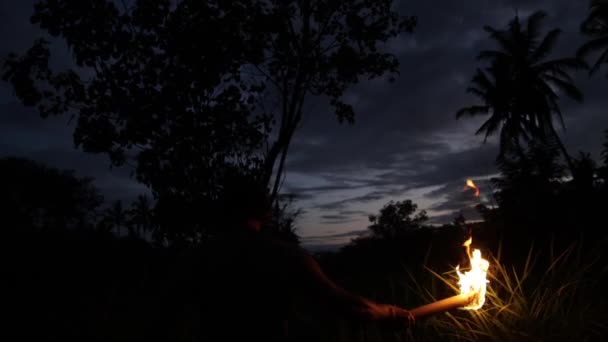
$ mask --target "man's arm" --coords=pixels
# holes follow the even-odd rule
[[[413,318],[408,311],[393,305],[381,304],[372,301],[361,296],[356,295],[339,286],[330,279],[321,269],[315,259],[303,250],[299,250],[296,256],[298,279],[303,282],[302,286],[304,291],[334,311],[353,317],[366,320],[401,320],[412,324]]]

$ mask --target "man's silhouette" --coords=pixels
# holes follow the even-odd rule
[[[337,285],[324,274],[315,259],[299,246],[281,241],[262,231],[270,216],[270,207],[265,189],[251,181],[233,181],[227,190],[224,214],[227,232],[214,246],[210,255],[204,257],[209,263],[204,268],[208,273],[203,276],[204,285],[201,332],[207,341],[232,341],[240,340],[287,341],[287,317],[296,297],[300,302],[311,303],[321,312],[337,315],[355,320],[384,320],[402,323],[403,328],[413,319],[408,311],[395,306],[377,303],[349,292]]]

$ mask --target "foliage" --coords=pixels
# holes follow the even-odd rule
[[[362,79],[398,73],[398,62],[395,56],[384,51],[384,43],[402,33],[412,31],[416,18],[399,16],[393,9],[393,0],[297,1],[181,1],[175,4],[168,0],[138,1],[129,6],[109,0],[44,0],[37,3],[31,20],[51,35],[63,39],[67,44],[75,67],[62,71],[52,70],[49,61],[51,56],[48,42],[41,38],[22,56],[11,54],[4,66],[3,79],[11,83],[16,94],[26,106],[37,106],[42,117],[67,114],[77,119],[73,142],[88,152],[108,154],[113,166],[133,162],[137,179],[149,186],[158,202],[159,217],[178,208],[184,219],[169,236],[191,239],[206,234],[200,211],[209,210],[230,173],[254,174],[267,184],[275,177],[272,195],[277,193],[290,140],[302,120],[304,100],[310,95],[328,97],[340,121],[353,121],[353,108],[342,100],[345,91]],[[279,120],[272,135],[276,140],[270,145],[269,140],[273,122]]]
[[[608,63],[608,1],[604,0],[591,0],[590,3],[588,15],[581,24],[581,32],[590,38],[590,40],[583,44],[578,51],[578,55],[584,58],[589,56],[595,52],[599,52],[599,55],[590,70],[591,75],[592,74],[598,71],[602,64]]]
[[[602,162],[601,166],[598,167],[598,176],[600,184],[600,188],[608,195],[608,130],[606,130],[604,135],[604,139],[603,148],[601,152]]]
[[[558,203],[558,191],[561,179],[564,175],[563,167],[557,163],[558,152],[555,146],[540,144],[533,144],[524,155],[518,158],[503,158],[498,164],[501,173],[500,177],[492,179],[492,183],[498,190],[495,196],[501,216],[500,220],[504,220],[507,225],[511,225],[529,233],[531,229],[542,230],[540,227],[551,226],[557,219],[554,214],[555,207]],[[549,218],[552,222],[546,222]]]
[[[139,195],[136,200],[132,202],[131,207],[128,212],[130,217],[128,226],[130,235],[134,235],[141,236],[153,230],[152,204],[146,195]]]
[[[567,71],[581,68],[585,65],[575,58],[548,59],[562,30],[553,29],[541,38],[541,26],[546,14],[540,10],[528,16],[526,23],[522,23],[518,16],[511,20],[507,29],[500,30],[487,26],[483,28],[499,46],[498,50],[481,51],[478,56],[479,61],[489,61],[490,66],[476,71],[468,91],[480,99],[482,103],[461,109],[457,113],[458,119],[464,115],[491,115],[475,133],[484,134],[486,138],[500,130],[500,156],[511,151],[522,152],[521,142],[528,143],[533,139],[539,139],[544,142],[554,140],[558,144],[570,167],[571,161],[555,130],[553,122],[554,117],[564,126],[558,101],[561,93],[577,101],[582,101],[582,94]]]
[[[271,219],[267,229],[270,234],[277,237],[281,240],[297,244],[301,243],[296,231],[297,230],[296,223],[303,211],[300,209],[294,209],[294,196],[282,196],[275,204]]]
[[[0,158],[0,178],[2,193],[0,197],[0,209],[4,220],[19,229],[50,230],[62,231],[66,229],[93,229],[97,218],[98,209],[102,203],[103,199],[99,192],[92,184],[92,179],[76,177],[73,172],[57,170],[29,160],[15,157]]]
[[[603,162],[605,166],[608,166],[608,128],[604,133],[604,140],[602,154]]]
[[[382,207],[378,215],[370,215],[368,220],[372,223],[368,228],[372,233],[374,237],[388,239],[395,238],[410,230],[420,229],[428,218],[426,211],[423,210],[415,214],[417,207],[411,200],[395,201],[391,201]]]

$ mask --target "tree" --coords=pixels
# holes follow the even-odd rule
[[[133,7],[120,10],[114,1],[86,0],[38,1],[31,19],[53,36],[63,38],[69,47],[74,67],[64,71],[52,71],[49,66],[50,53],[48,43],[40,38],[23,56],[10,55],[6,63],[3,78],[12,84],[16,94],[25,105],[38,107],[41,116],[70,115],[77,120],[74,136],[75,145],[87,152],[108,154],[113,167],[133,162],[137,179],[149,187],[157,199],[190,203],[199,198],[214,199],[221,188],[225,174],[236,169],[245,173],[257,169],[262,157],[256,151],[262,147],[269,127],[269,116],[256,110],[253,99],[260,85],[247,83],[240,77],[242,64],[256,61],[260,46],[264,46],[252,25],[252,17],[262,22],[263,13],[250,2],[182,1],[176,8],[167,0],[137,1]]]
[[[382,207],[378,215],[370,215],[369,220],[372,224],[367,228],[370,229],[375,237],[390,239],[396,238],[406,232],[421,228],[423,224],[428,218],[426,211],[423,210],[415,214],[417,207],[411,200],[395,201],[391,201]]]
[[[575,174],[573,178],[577,189],[580,193],[587,194],[591,194],[595,186],[597,175],[598,170],[597,165],[595,161],[589,153],[580,152],[578,157],[574,161],[575,169]]]
[[[127,224],[127,212],[123,209],[122,200],[115,200],[110,207],[106,208],[104,214],[104,218],[105,222],[109,225],[109,230],[114,230],[116,234],[120,235],[123,227],[127,226],[127,227],[131,236],[132,234],[131,229]]]
[[[381,44],[405,32],[411,32],[416,24],[416,18],[399,16],[392,8],[393,0],[362,0],[332,1],[311,0],[307,1],[276,1],[267,9],[274,26],[266,40],[263,63],[253,63],[253,69],[269,87],[276,100],[278,125],[277,137],[266,155],[263,180],[272,187],[271,197],[276,198],[282,178],[285,161],[291,139],[303,119],[305,99],[311,95],[328,97],[339,121],[354,122],[354,112],[352,106],[343,101],[343,94],[351,86],[360,82],[361,77],[370,79],[384,75],[397,73],[399,64],[397,58],[391,54],[383,51]],[[270,182],[274,171],[274,182]]]
[[[562,30],[553,29],[539,39],[541,35],[540,27],[546,14],[540,10],[529,16],[525,24],[521,23],[517,16],[510,22],[506,30],[498,30],[485,25],[484,29],[498,45],[500,49],[481,51],[476,59],[489,62],[490,66],[484,69],[478,69],[472,79],[468,91],[480,99],[482,103],[461,109],[457,113],[457,119],[463,116],[490,115],[475,134],[485,134],[486,138],[500,130],[501,158],[510,150],[515,150],[521,158],[524,152],[521,142],[528,143],[535,138],[547,143],[557,143],[572,171],[573,164],[565,147],[560,140],[553,123],[554,117],[565,127],[558,102],[560,93],[577,101],[582,101],[582,94],[567,71],[584,67],[584,63],[575,58],[548,59]]]
[[[598,175],[600,179],[602,182],[602,186],[604,190],[608,190],[608,130],[604,130],[604,139],[603,148],[601,152],[602,162],[603,162],[601,166],[599,167],[598,171]]]
[[[550,145],[534,142],[526,150],[522,158],[512,158],[508,156],[497,163],[501,173],[500,177],[492,179],[492,183],[498,190],[495,197],[498,205],[498,221],[510,230],[519,233],[523,231],[529,234],[536,232],[542,232],[548,229],[558,229],[557,224],[566,225],[566,209],[571,200],[558,198],[563,186],[561,182],[564,177],[564,167],[558,161],[559,153],[557,145]]]
[[[69,48],[75,67],[58,73],[48,67],[50,54],[47,41],[39,40],[22,56],[11,55],[5,64],[3,79],[11,83],[16,94],[26,106],[38,106],[41,116],[69,114],[78,119],[73,140],[87,152],[107,154],[113,165],[121,165],[133,160],[137,179],[150,187],[155,197],[165,204],[172,201],[196,208],[197,213],[210,206],[204,204],[217,198],[227,174],[237,172],[256,175],[272,189],[273,199],[278,192],[290,140],[303,119],[305,99],[311,95],[328,97],[339,120],[352,122],[354,115],[352,107],[342,101],[344,91],[362,79],[398,73],[398,58],[383,50],[383,44],[389,39],[414,28],[415,18],[399,16],[392,8],[393,0],[291,1],[206,1],[184,0],[175,4],[168,0],[137,1],[133,6],[120,8],[112,0],[60,0],[38,2],[31,20],[53,36],[62,38]],[[271,128],[276,139],[269,143]],[[203,229],[195,226],[190,231]]]
[[[129,211],[130,221],[130,225],[135,229],[134,233],[141,236],[142,233],[146,233],[152,230],[152,206],[147,196],[145,195],[139,195],[135,201],[131,203],[131,208]]]
[[[582,45],[578,51],[578,55],[583,58],[589,57],[590,54],[598,52],[599,56],[593,65],[590,69],[591,74],[595,73],[599,69],[602,64],[608,63],[608,1],[604,0],[591,0],[589,13],[581,25],[581,32],[590,38],[590,40]]]
[[[12,157],[0,158],[0,187],[2,191],[0,198],[1,217],[8,224],[6,228],[24,228],[37,230],[60,231],[71,229],[92,229],[96,222],[98,209],[104,199],[92,184],[92,180],[88,178],[77,178],[72,171],[61,171],[27,159]]]
[[[608,129],[604,131],[604,138],[603,149],[601,153],[603,160],[604,166],[607,166],[608,168]]]

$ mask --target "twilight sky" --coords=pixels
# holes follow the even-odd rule
[[[323,101],[310,101],[304,123],[294,138],[287,164],[287,176],[282,191],[297,194],[296,206],[305,210],[297,226],[304,244],[316,248],[345,243],[368,227],[367,216],[378,211],[389,200],[411,199],[430,214],[434,223],[451,221],[457,211],[462,210],[467,218],[476,218],[471,207],[478,200],[462,187],[466,178],[476,179],[483,193],[487,188],[485,178],[497,172],[493,164],[498,149],[493,141],[483,144],[482,138],[473,134],[484,118],[455,120],[454,112],[476,101],[464,91],[478,64],[475,58],[479,50],[494,47],[482,28],[485,24],[502,29],[516,12],[523,17],[538,9],[545,10],[549,15],[545,22],[545,30],[558,27],[563,30],[554,57],[570,57],[585,39],[578,32],[579,25],[585,16],[588,4],[587,0],[472,0],[464,1],[437,0],[433,1],[398,1],[402,13],[418,15],[419,23],[414,34],[402,36],[388,45],[401,61],[400,77],[394,83],[378,80],[360,84],[348,93],[347,98],[356,107],[355,125],[340,125]],[[67,117],[41,119],[34,110],[25,108],[17,102],[8,85],[0,81],[0,157],[15,155],[30,158],[63,169],[75,169],[77,175],[94,177],[107,200],[121,199],[128,201],[147,190],[131,179],[127,169],[109,169],[106,156],[84,154],[72,146],[73,125],[68,125]],[[601,73],[591,78],[584,72],[573,75],[585,96],[584,104],[561,101],[567,129],[559,133],[573,157],[582,149],[598,159],[604,129],[608,129],[608,98],[604,96],[608,82]],[[42,32],[28,22],[34,0],[0,0],[0,60],[10,52],[23,53]],[[69,63],[65,51],[59,47],[54,62],[57,66]]]

